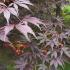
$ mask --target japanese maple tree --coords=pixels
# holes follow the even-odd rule
[[[46,5],[46,8],[45,8],[47,12],[48,17],[47,20],[41,20],[38,18],[30,15],[26,15],[22,12],[25,16],[23,16],[21,20],[20,16],[21,18],[20,14],[20,10],[21,12],[20,8],[23,8],[29,11],[30,11],[32,10],[28,7],[31,6],[35,6],[28,0],[4,0],[0,1],[0,14],[2,14],[4,19],[6,20],[5,25],[0,27],[0,40],[1,40],[6,43],[8,43],[9,47],[10,47],[16,52],[18,56],[20,56],[19,60],[18,60],[15,62],[16,64],[15,68],[22,70],[57,70],[59,66],[60,67],[64,68],[63,67],[64,63],[65,62],[67,57],[70,58],[70,48],[68,47],[70,44],[68,46],[67,41],[69,37],[70,39],[70,29],[68,28],[63,28],[65,27],[63,23],[63,19],[61,17],[61,4],[63,7],[66,1],[60,0],[49,0],[51,1],[47,0],[48,1],[44,0],[44,5]],[[27,41],[27,43],[25,43],[22,41],[16,39],[18,41],[15,41],[15,38],[17,37],[13,38],[13,42],[11,41],[9,36],[7,35],[10,35],[14,30],[18,30],[14,32],[16,33],[15,34],[19,35],[23,35],[23,37],[25,37]],[[33,27],[35,26],[39,29],[39,33],[36,28],[37,33],[36,31],[35,33]],[[11,18],[12,17],[13,19],[12,15],[13,16],[15,17],[14,23],[9,22],[12,21]],[[52,14],[53,9],[51,8],[56,9],[54,14]],[[16,19],[17,21],[16,23],[15,21]],[[19,34],[17,33],[18,31],[19,33]],[[64,57],[65,55],[65,59]],[[40,9],[41,11],[41,8]]]

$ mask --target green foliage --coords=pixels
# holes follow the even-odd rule
[[[63,16],[64,20],[64,24],[70,26],[70,15],[67,15]]]
[[[66,63],[65,62],[64,70],[70,70],[70,64]]]
[[[63,8],[63,12],[66,14],[70,14],[70,5],[65,5]]]
[[[15,64],[8,64],[7,66],[7,70],[15,70],[14,65]]]
[[[64,24],[67,26],[67,25],[70,26],[70,5],[65,5],[62,9],[62,15],[64,20]]]

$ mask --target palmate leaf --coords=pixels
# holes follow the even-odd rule
[[[7,22],[8,23],[9,23],[10,15],[12,14],[17,17],[18,17],[18,14],[16,10],[15,9],[15,8],[10,7],[8,8],[4,11],[4,17],[6,18]]]
[[[55,65],[54,66],[57,70],[59,64],[62,68],[63,67],[63,63],[60,58],[55,58],[57,59],[52,59],[50,63],[50,67],[51,66]]]
[[[28,16],[25,16],[22,21],[22,22],[26,21],[28,23],[26,24],[31,23],[35,25],[39,28],[40,28],[39,24],[45,25],[41,22],[41,20],[35,17],[31,17],[29,14]]]
[[[10,12],[7,10],[4,11],[4,16],[7,21],[8,24],[9,22],[10,16]]]
[[[22,7],[23,7],[28,10],[30,10],[28,6],[25,4],[17,4]]]
[[[29,42],[30,40],[27,34],[29,33],[33,34],[34,37],[36,38],[36,37],[33,31],[27,24],[23,25],[24,24],[18,24],[16,25],[16,29],[17,29],[24,35],[25,35],[26,38]]]
[[[18,3],[23,4],[34,5],[28,0],[15,0],[14,2],[18,4]]]
[[[16,60],[15,64],[16,62],[16,64],[15,68],[19,68],[19,70],[34,70],[31,68],[35,67],[33,66],[35,61],[34,60],[34,56],[31,52],[27,52],[23,54],[22,54],[18,60]]]
[[[5,4],[0,2],[0,15],[5,9],[6,4],[5,6]]]
[[[9,42],[8,37],[7,36],[10,31],[14,28],[14,25],[10,25],[2,27],[0,29],[0,40],[4,41],[5,42]]]
[[[18,7],[15,3],[14,5],[13,5],[15,9],[19,16]]]
[[[7,5],[1,2],[0,3],[0,13],[4,13],[4,16],[7,21],[7,23],[9,23],[10,15],[12,14],[17,17],[18,17],[18,5],[27,9],[30,10],[28,6],[27,5],[27,4],[32,5],[32,2],[31,4],[29,0],[16,0],[14,1],[12,2],[14,3],[10,3],[7,7]]]
[[[28,0],[15,0],[13,4],[14,5],[15,3],[18,7],[18,5],[28,10],[30,10],[28,6],[27,7],[27,3],[29,5],[34,5]]]
[[[43,64],[39,64],[38,67],[39,67],[38,70],[47,70],[47,65],[44,64],[46,63],[41,63]]]
[[[6,20],[7,20],[8,26],[5,27],[9,27],[10,25],[9,25],[9,19],[10,19],[11,14],[15,15],[16,17],[18,17],[18,5],[23,7],[29,10],[29,7],[27,6],[27,3],[28,5],[34,5],[29,0],[15,0],[13,1],[14,2],[9,4],[8,6],[5,4],[0,2],[0,7],[2,10],[0,13],[3,13]],[[31,23],[37,26],[38,28],[40,28],[39,24],[44,24],[40,21],[40,19],[34,17],[31,17],[31,16],[27,16],[23,18],[23,20],[21,20],[21,22],[19,22],[18,24],[14,25],[16,29],[19,30],[26,37],[27,40],[30,41],[29,37],[28,37],[28,33],[33,34],[34,37],[36,38],[36,36],[32,29],[31,29],[31,27],[28,26],[29,23]],[[6,38],[7,34],[10,32],[10,29],[8,29],[8,33],[7,34],[4,34],[5,37],[4,39]],[[5,40],[3,40],[4,42]],[[2,7],[3,7],[3,8]],[[1,40],[2,40],[2,39]]]
[[[27,40],[30,41],[29,37],[28,37],[28,33],[32,34],[37,39],[35,33],[33,31],[30,26],[28,26],[29,23],[28,22],[32,22],[32,24],[33,24],[39,27],[40,29],[39,24],[41,24],[41,23],[43,24],[41,21],[39,21],[39,19],[35,18],[36,20],[33,19],[33,21],[28,19],[27,20],[25,18],[23,20],[21,20],[21,22],[18,23],[19,24],[9,25],[4,27],[6,29],[4,30],[6,32],[7,29],[7,33],[6,34],[4,34],[5,38],[9,32],[15,27],[18,30],[26,37]],[[5,41],[4,39],[1,39],[2,41]],[[32,19],[31,17],[28,18]],[[1,34],[2,32],[0,32]],[[11,9],[12,10],[12,9]],[[7,15],[7,14],[6,15]],[[29,21],[28,20],[29,20]],[[34,21],[35,21],[35,22]],[[33,22],[34,22],[34,23]],[[1,31],[1,30],[0,30]]]
[[[28,38],[28,33],[34,34],[32,35],[35,37],[36,39],[36,37],[33,31],[28,25],[18,24],[16,26],[15,24],[16,29],[17,29],[25,36],[28,41],[30,41],[29,36]],[[10,25],[0,28],[0,40],[1,40],[5,42],[9,42],[8,39],[8,37],[7,36],[10,31],[13,30],[14,26],[14,25]]]
[[[70,48],[66,47],[63,47],[62,49],[65,55],[69,57],[70,59]]]
[[[18,13],[15,8],[11,7],[10,6],[12,5],[7,6],[3,3],[0,2],[0,6],[1,12],[0,13],[4,13],[4,16],[7,21],[7,23],[9,23],[10,15],[12,14],[16,16],[17,17],[18,17]]]
[[[49,40],[46,35],[47,34],[37,33],[40,35],[36,37],[38,38],[36,39],[40,40],[39,45],[46,42],[46,43],[50,41]]]
[[[20,58],[20,60],[18,60],[15,62],[16,64],[15,68],[21,70],[23,70],[27,64],[27,61],[24,61],[23,58]]]
[[[32,29],[30,29],[32,28],[28,26],[29,22],[35,25],[39,28],[41,27],[38,25],[42,24],[42,25],[44,24],[40,21],[41,20],[35,17],[25,16],[27,17],[25,17],[20,21],[22,22],[18,22],[20,23],[15,26],[17,30],[18,29],[23,35],[25,35],[26,38],[29,42],[30,40],[27,34],[29,33],[34,35],[33,36],[36,38],[36,36]]]

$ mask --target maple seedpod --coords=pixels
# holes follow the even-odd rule
[[[28,47],[27,43],[22,42],[18,41],[17,41],[14,43],[16,48],[27,48]]]
[[[21,55],[23,52],[23,50],[21,50],[18,48],[13,47],[11,48],[14,53],[14,54],[19,55]]]
[[[24,52],[18,49],[16,50],[15,51],[16,55],[20,55]]]
[[[11,45],[11,48],[14,52],[16,55],[20,55],[24,52],[23,49],[28,48],[28,45],[25,43],[18,41],[16,41],[13,45],[12,47]]]
[[[26,44],[21,44],[20,47],[20,49],[24,48],[28,48],[28,45]]]

